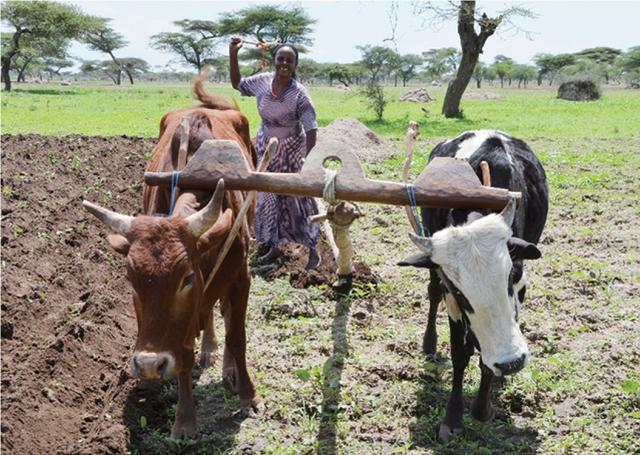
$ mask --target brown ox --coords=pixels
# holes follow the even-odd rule
[[[112,249],[125,256],[127,278],[133,289],[133,301],[138,324],[138,335],[131,363],[132,377],[144,379],[177,377],[179,388],[178,406],[172,432],[173,437],[186,438],[196,434],[196,414],[192,391],[192,368],[194,364],[194,340],[203,329],[200,361],[204,368],[210,364],[216,349],[212,310],[215,302],[220,301],[226,329],[223,369],[223,379],[239,394],[243,410],[249,413],[260,410],[261,404],[247,370],[245,356],[246,345],[245,318],[250,282],[247,263],[248,253],[248,222],[236,238],[210,286],[205,291],[204,286],[245,197],[244,193],[237,191],[224,191],[224,183],[220,181],[212,198],[211,191],[182,191],[177,198],[171,216],[157,216],[168,212],[170,205],[170,191],[165,188],[144,186],[144,215],[133,217],[115,213],[85,201],[84,206],[115,232],[107,237]],[[206,139],[224,139],[237,141],[249,163],[255,168],[256,159],[246,117],[225,100],[203,91],[204,76],[199,76],[194,83],[194,95],[205,104],[168,113],[161,119],[159,139],[147,167],[147,171],[173,171],[177,168],[181,138],[188,141],[187,161]],[[188,140],[181,125],[188,126]]]

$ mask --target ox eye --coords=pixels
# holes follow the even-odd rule
[[[188,275],[183,279],[180,290],[184,290],[187,286],[191,286],[193,284],[194,276],[195,278],[195,273],[192,273]]]

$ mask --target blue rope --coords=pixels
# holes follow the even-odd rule
[[[423,226],[417,208],[417,202],[414,185],[410,184],[405,184],[405,189],[406,189],[412,211],[417,222],[418,228],[418,233],[422,238],[424,235]],[[428,237],[430,237],[430,233],[426,225],[424,228]]]
[[[171,177],[171,185],[170,206],[168,216],[171,216],[174,208],[174,205],[175,191],[178,185],[180,173],[179,171],[173,171]]]

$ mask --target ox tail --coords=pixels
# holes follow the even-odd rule
[[[235,110],[239,111],[239,107],[236,101],[231,102],[222,96],[207,92],[204,88],[204,83],[207,79],[209,72],[208,66],[206,67],[193,79],[193,96],[203,103],[204,107],[221,110]]]

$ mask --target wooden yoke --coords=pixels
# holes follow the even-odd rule
[[[297,196],[322,197],[325,184],[324,161],[334,159],[340,161],[343,167],[337,172],[335,184],[335,197],[340,200],[401,205],[410,205],[405,183],[367,179],[358,159],[354,153],[346,149],[314,148],[307,158],[299,173],[283,173],[253,172],[248,168],[238,144],[228,140],[206,140],[180,173],[179,186],[183,188],[200,189],[213,189],[219,179],[224,178],[226,189],[233,190],[258,191]],[[447,208],[486,208],[498,210],[504,207],[511,197],[519,198],[520,194],[503,189],[483,186],[466,160],[438,157],[427,165],[414,184],[416,205]],[[146,172],[143,177],[148,185],[171,185],[171,173],[156,173]]]

